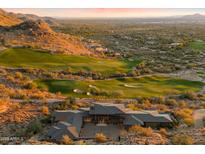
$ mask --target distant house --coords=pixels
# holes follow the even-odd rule
[[[75,140],[80,139],[91,139],[95,137],[96,133],[103,133],[111,139],[118,139],[122,131],[129,128],[129,127],[134,125],[138,125],[146,127],[158,128],[163,127],[172,127],[173,123],[173,119],[171,115],[167,113],[159,113],[155,111],[132,111],[126,108],[123,104],[103,103],[93,103],[90,108],[82,108],[78,110],[72,111],[74,110],[55,111],[53,115],[56,122],[59,122],[49,130],[47,135],[50,139],[58,141],[62,138],[62,136],[66,134],[71,138]]]

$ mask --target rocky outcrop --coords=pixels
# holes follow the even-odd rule
[[[14,15],[19,19],[23,21],[28,21],[29,20],[36,21],[41,20],[45,22],[50,26],[60,26],[58,22],[57,23],[57,19],[50,17],[40,17],[36,15],[32,14],[23,14],[19,13]]]
[[[17,25],[15,25],[6,29],[9,31],[21,31],[25,33],[23,34],[34,34],[38,35],[42,33],[43,34],[49,33],[53,33],[52,29],[49,26],[49,25],[42,20],[32,21],[34,20],[28,20],[24,22]]]

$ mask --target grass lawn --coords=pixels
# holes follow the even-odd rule
[[[90,92],[93,90],[96,91],[96,90],[100,92],[99,96],[104,97],[114,97],[127,98],[144,97],[161,96],[171,94],[179,94],[183,92],[190,91],[198,91],[202,88],[204,84],[200,82],[184,80],[180,79],[176,79],[160,76],[151,76],[153,77],[131,78],[122,78],[107,80],[90,80],[84,81],[76,80],[78,81],[70,80],[45,80],[37,81],[39,87],[48,89],[51,92],[61,92],[61,93],[69,96],[86,97],[97,97],[95,96],[89,96],[85,93]],[[80,93],[76,93],[72,91],[76,89],[81,92]]]
[[[194,49],[203,50],[204,50],[205,53],[205,41],[194,41],[196,42],[191,42],[190,47]]]
[[[51,69],[55,70],[71,68],[72,71],[76,72],[82,70],[89,71],[93,71],[102,73],[105,75],[107,75],[118,72],[124,73],[125,72],[129,72],[132,68],[133,67],[140,63],[140,61],[139,60],[129,61],[125,60],[109,59],[96,58],[84,56],[67,55],[57,54],[52,54],[35,50],[31,49],[20,48],[16,48],[14,49],[8,49],[0,53],[0,65],[2,66],[13,67],[34,68],[38,68]]]

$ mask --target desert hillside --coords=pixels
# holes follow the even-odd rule
[[[13,25],[18,24],[22,21],[14,15],[6,12],[4,10],[0,9],[0,26],[9,26]]]
[[[46,51],[50,51],[52,53],[74,54],[79,55],[87,55],[91,54],[91,53],[82,42],[79,38],[66,34],[54,32],[47,23],[43,20],[27,20],[23,21],[18,18],[14,14],[8,13],[0,9],[0,47],[4,49],[4,48],[19,47],[29,47],[38,49],[42,49]]]

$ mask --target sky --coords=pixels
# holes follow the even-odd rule
[[[116,9],[108,8],[104,9],[100,8],[92,9],[61,9],[52,9],[44,8],[46,9],[38,8],[40,9],[28,8],[23,9],[17,8],[19,9],[15,9],[11,8],[13,9],[3,9],[10,12],[29,14],[34,14],[40,16],[46,16],[64,18],[77,18],[82,17],[91,18],[95,18],[124,17],[165,17],[169,16],[188,15],[198,13],[205,15],[205,9],[142,9],[144,8],[136,9],[127,8],[119,9],[121,8]]]

